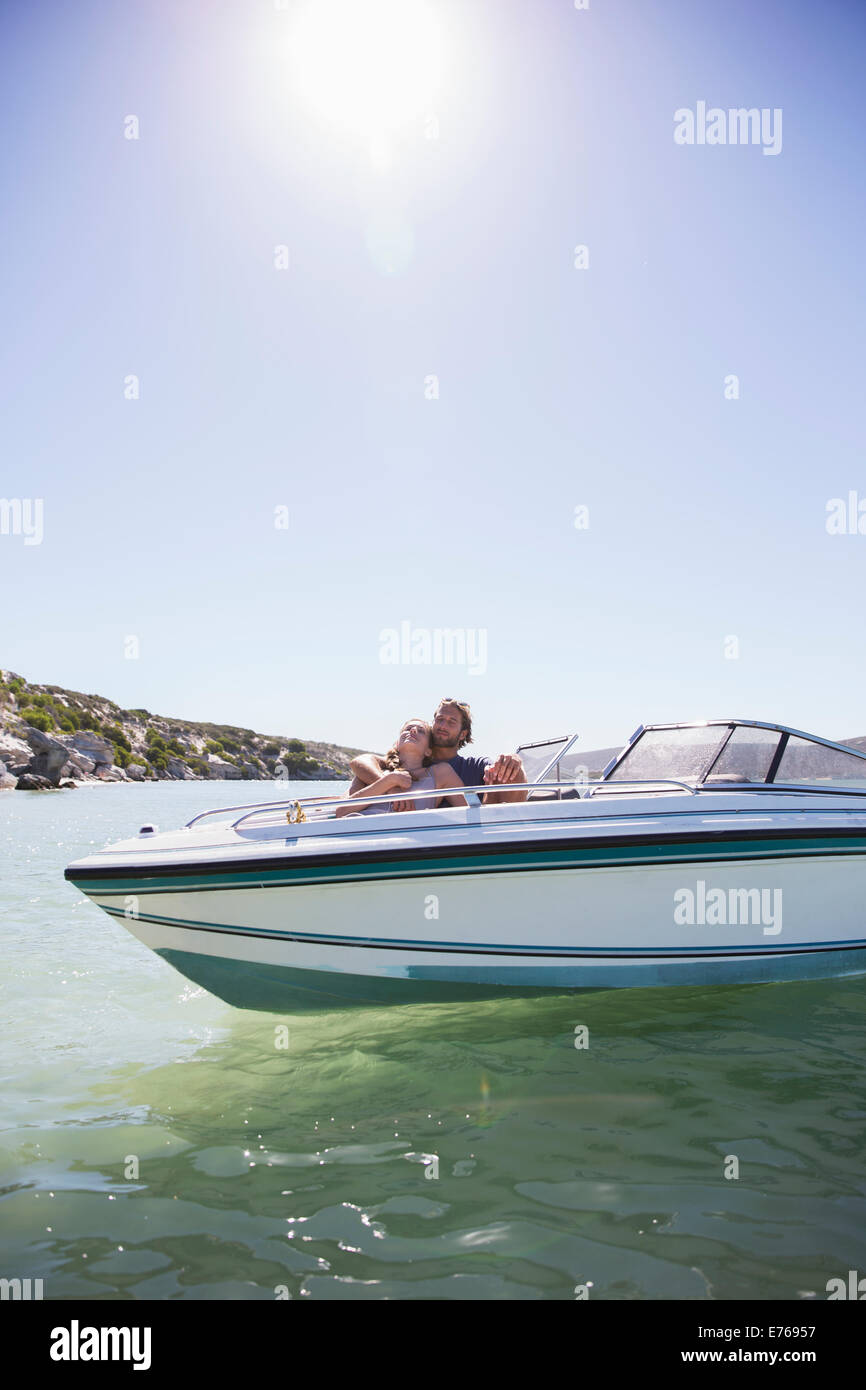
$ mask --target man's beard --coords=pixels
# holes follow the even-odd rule
[[[456,753],[458,746],[458,735],[451,738],[445,734],[438,736],[434,727],[433,736],[433,743],[436,747],[451,749]]]

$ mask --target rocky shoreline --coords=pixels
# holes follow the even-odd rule
[[[125,710],[103,697],[28,682],[22,677],[0,668],[0,790],[43,790],[75,787],[89,783],[128,782],[142,783],[163,780],[344,780],[350,777],[349,760],[359,750],[256,733],[252,730],[155,716],[143,709]]]

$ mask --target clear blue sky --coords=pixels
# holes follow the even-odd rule
[[[334,25],[317,47],[298,3],[28,3],[6,0],[0,19],[0,183],[3,193],[0,497],[44,499],[42,544],[0,534],[0,666],[157,712],[382,748],[407,716],[430,713],[441,693],[471,700],[482,752],[569,729],[591,747],[620,743],[640,721],[736,714],[790,723],[833,738],[864,734],[864,535],[828,535],[826,502],[855,490],[864,498],[864,185],[866,8],[852,0],[813,5],[789,0],[589,0],[443,0],[430,4],[440,72],[428,75],[429,31],[391,59]],[[783,110],[783,147],[776,157],[755,146],[677,146],[673,112],[698,103]],[[487,668],[381,664],[380,633],[407,620],[415,627],[485,630]],[[370,134],[374,96],[386,123],[385,143]],[[123,398],[127,374],[140,377],[140,400]],[[589,246],[589,269],[573,268],[575,245]],[[589,506],[589,529],[574,529],[575,506]],[[274,268],[275,246],[289,247],[289,270]],[[725,400],[724,380],[739,376],[740,399]],[[425,398],[425,377],[439,376],[439,399]],[[139,139],[123,138],[128,114],[139,119]],[[276,506],[289,507],[288,529],[274,528]],[[724,658],[727,636],[739,639],[739,659]],[[137,660],[123,656],[128,635],[141,643]],[[373,22],[381,0],[355,3]]]

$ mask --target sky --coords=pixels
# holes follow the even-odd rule
[[[864,429],[864,6],[851,0],[730,0],[444,0],[305,0],[5,4],[0,8],[0,187],[3,199],[0,303],[0,668],[159,713],[380,750],[409,716],[430,716],[441,695],[470,702],[481,754],[569,731],[588,749],[623,743],[638,723],[735,716],[785,723],[835,739],[865,734],[863,581],[866,552]],[[675,131],[699,107],[767,111],[778,143],[677,143]]]

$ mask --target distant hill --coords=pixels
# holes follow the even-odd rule
[[[144,709],[124,709],[105,697],[30,682],[16,673],[0,669],[0,787],[16,785],[21,777],[44,778],[47,784],[58,786],[64,781],[222,780],[226,779],[285,780],[344,780],[350,776],[349,760],[361,750],[277,734],[260,734],[250,729],[152,714]]]
[[[575,749],[563,762],[563,776],[567,778],[573,776],[578,768],[584,769],[587,780],[598,780],[607,764],[621,752],[623,745],[605,749],[587,750],[582,750],[578,744]]]
[[[329,743],[255,732],[251,729],[158,715],[141,708],[125,709],[105,697],[31,682],[11,671],[0,669],[0,789],[93,781],[212,780],[349,780],[349,760],[362,750]],[[623,746],[584,750],[579,747],[562,762],[563,779],[578,775],[594,781]],[[841,740],[856,750],[866,752],[866,735]]]

